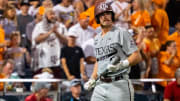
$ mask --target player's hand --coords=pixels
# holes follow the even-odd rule
[[[122,70],[128,67],[129,65],[129,61],[127,60],[123,60],[121,61],[115,65],[109,64],[107,67],[107,69],[111,72],[116,72],[118,70]]]
[[[96,83],[95,79],[91,78],[90,77],[89,81],[84,84],[84,89],[89,91],[94,88]]]
[[[108,64],[107,69],[109,70],[107,71],[113,72],[117,71],[119,68],[118,69],[117,65]]]

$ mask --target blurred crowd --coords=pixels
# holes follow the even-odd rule
[[[76,79],[74,78],[80,79],[85,82],[90,78],[96,60],[94,52],[94,42],[93,38],[101,31],[100,25],[96,23],[94,13],[95,6],[100,0],[0,0],[0,61],[1,65],[0,70],[0,78],[34,78],[38,79],[47,78],[55,78],[71,80]],[[169,18],[166,9],[168,4],[174,0],[107,0],[107,2],[111,3],[112,8],[115,13],[115,21],[114,26],[121,27],[127,29],[134,39],[141,53],[142,61],[131,68],[130,78],[156,78],[167,79],[174,78],[175,70],[180,67],[180,17],[176,16],[175,24],[169,24]],[[160,82],[156,84],[160,90],[167,86],[168,82]],[[15,84],[9,84],[8,88],[11,89]],[[3,83],[0,83],[0,90],[3,90]]]

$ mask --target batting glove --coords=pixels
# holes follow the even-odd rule
[[[95,87],[96,81],[95,79],[91,78],[84,84],[84,89],[89,91]]]
[[[122,70],[128,67],[129,67],[129,62],[126,58],[126,60],[121,61],[115,65],[109,64],[107,67],[107,69],[111,72],[115,72],[119,70]]]

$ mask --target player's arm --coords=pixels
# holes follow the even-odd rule
[[[139,51],[135,43],[135,42],[132,37],[129,33],[128,31],[124,31],[123,34],[122,38],[123,42],[120,44],[122,44],[122,48],[124,52],[128,55],[129,55],[127,59],[123,61],[124,68],[125,67],[126,67],[134,65],[141,61],[141,56]]]
[[[121,60],[118,64],[114,65],[108,65],[107,68],[108,70],[114,72],[118,70],[122,70],[128,67],[136,64],[141,61],[141,56],[138,50],[134,52],[126,59],[125,60]]]
[[[127,60],[129,61],[129,65],[131,66],[136,64],[141,61],[141,56],[139,50],[136,51],[129,56]]]
[[[128,32],[129,31],[125,31],[121,34],[120,35],[120,39],[123,41],[120,41],[120,43],[122,47],[122,49],[127,56],[128,56],[127,59],[119,61],[121,62],[115,65],[111,65],[111,64],[106,67],[110,70],[108,71],[110,71],[114,72],[118,70],[122,70],[128,67],[136,64],[141,61],[141,56],[139,51],[138,48],[137,48],[135,43],[133,39]]]

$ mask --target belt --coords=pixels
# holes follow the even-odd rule
[[[114,81],[117,81],[123,79],[123,75],[116,75],[118,76],[108,77],[100,76],[100,80],[103,82],[110,83]]]

